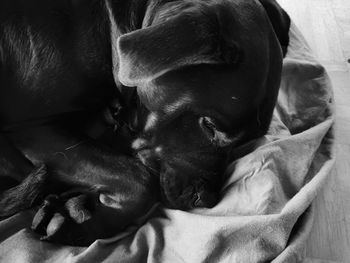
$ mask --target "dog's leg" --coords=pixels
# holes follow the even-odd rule
[[[65,193],[59,196],[55,195],[48,195],[34,217],[32,223],[32,229],[37,233],[41,235],[41,240],[58,242],[73,245],[87,245],[89,244],[98,238],[104,238],[107,234],[107,230],[109,233],[118,230],[117,220],[115,226],[101,227],[105,222],[96,220],[96,218],[100,220],[103,219],[96,216],[98,194],[99,193],[87,192],[81,189],[80,192],[73,193],[69,196]],[[111,216],[115,211],[111,210],[107,216]]]
[[[43,235],[44,239],[77,245],[87,244],[98,238],[108,237],[123,229],[142,216],[154,205],[158,197],[158,190],[157,179],[152,176],[141,163],[134,158],[123,155],[99,144],[90,138],[75,134],[63,128],[53,127],[38,127],[11,135],[15,145],[23,151],[28,157],[46,163],[50,173],[50,179],[44,192],[56,194],[58,196],[49,196],[37,213],[33,221],[33,229]]]
[[[131,173],[124,171],[124,178],[116,178],[115,183],[111,180],[109,186],[101,179],[102,188],[86,187],[79,187],[73,188],[59,195],[49,195],[45,200],[37,212],[32,223],[32,229],[40,235],[42,240],[50,241],[73,245],[87,245],[99,238],[103,238],[110,237],[128,226],[147,213],[156,202],[157,191],[156,187],[145,178],[149,176],[143,169]],[[124,166],[135,166],[132,164],[125,164],[123,160]],[[96,178],[102,175],[99,173],[95,173]],[[105,169],[106,173],[111,173],[110,169]],[[114,161],[118,162],[118,158],[114,158]],[[114,172],[118,171],[115,167]],[[113,164],[109,162],[108,166]]]
[[[5,218],[14,214],[20,211],[22,211],[31,207],[43,197],[43,195],[47,180],[47,174],[46,167],[43,165],[36,168],[19,184],[5,191],[0,194],[0,219]]]
[[[43,190],[47,175],[46,167],[43,165],[34,166],[19,150],[15,148],[5,136],[0,134],[0,218],[7,217],[14,214],[19,211],[26,209],[32,206],[39,197]]]
[[[65,199],[64,194],[60,196],[56,196],[52,195],[47,198],[34,217],[32,225],[32,229],[37,233],[41,235],[41,240],[72,245],[87,246],[97,239],[110,237],[136,222],[140,216],[146,214],[145,208],[138,205],[133,207],[130,201],[130,207],[117,208],[108,206],[101,202],[99,194],[92,192],[88,193],[83,191],[76,196]],[[121,205],[118,201],[114,203]],[[142,214],[137,215],[143,210]],[[136,211],[127,211],[133,209]],[[149,204],[143,203],[147,206]]]
[[[23,180],[25,176],[29,174],[33,170],[34,166],[19,150],[15,148],[4,134],[0,134],[0,177],[7,177],[11,178],[17,182],[17,183]]]

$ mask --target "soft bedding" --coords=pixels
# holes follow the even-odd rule
[[[0,222],[0,262],[95,262],[248,262],[299,262],[303,259],[305,243],[312,226],[313,214],[312,201],[325,183],[334,163],[332,145],[333,141],[332,128],[333,121],[332,108],[333,101],[331,84],[325,70],[314,58],[304,39],[293,23],[290,30],[290,44],[284,63],[281,87],[271,126],[267,135],[257,141],[245,145],[235,153],[238,159],[230,164],[225,174],[226,182],[222,190],[222,200],[213,209],[198,209],[186,212],[158,207],[146,221],[109,240],[98,240],[89,247],[71,247],[42,242],[29,229],[33,212],[27,211]]]

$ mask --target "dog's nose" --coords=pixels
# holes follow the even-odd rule
[[[215,193],[206,192],[202,191],[204,192],[195,193],[194,197],[194,201],[193,206],[196,208],[211,208],[215,206],[218,202],[218,195]]]

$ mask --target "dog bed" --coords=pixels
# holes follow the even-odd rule
[[[33,211],[26,211],[0,222],[0,262],[85,262],[265,262],[298,262],[302,260],[306,240],[311,229],[313,218],[312,201],[326,181],[334,162],[332,126],[333,122],[332,107],[333,99],[330,81],[324,69],[314,58],[304,39],[293,23],[290,30],[290,44],[284,63],[281,87],[271,126],[267,135],[257,141],[244,145],[237,153],[238,159],[229,165],[226,172],[226,182],[222,190],[222,199],[218,205],[211,209],[198,209],[186,212],[158,207],[149,219],[138,227],[132,227],[125,232],[111,239],[97,241],[87,248],[63,246],[39,241],[38,236],[29,230]]]

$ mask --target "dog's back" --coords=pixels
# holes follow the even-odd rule
[[[103,1],[86,1],[82,4],[73,5],[74,1],[35,0],[37,1],[7,0],[0,2],[0,77],[1,81],[0,92],[0,123],[2,127],[15,125],[33,120],[46,118],[68,112],[87,111],[94,111],[105,106],[107,102],[117,91],[111,71],[111,60],[109,34],[109,23]]]

